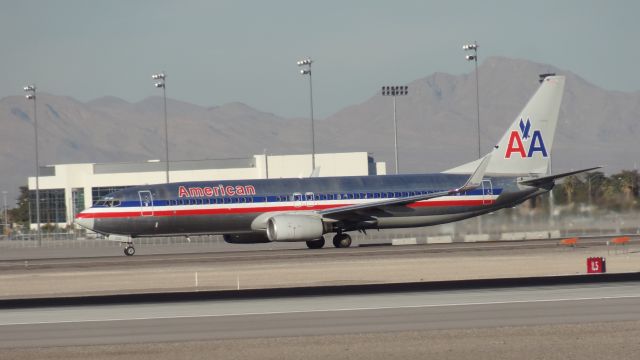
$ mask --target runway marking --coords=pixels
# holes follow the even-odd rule
[[[158,320],[180,319],[203,318],[228,317],[271,315],[302,314],[307,313],[337,312],[403,309],[433,308],[444,307],[478,306],[487,305],[502,305],[528,303],[541,303],[556,302],[579,301],[613,300],[620,299],[640,299],[640,295],[623,295],[621,296],[587,297],[577,298],[540,299],[532,300],[521,300],[505,301],[483,302],[457,303],[441,304],[430,304],[395,306],[364,307],[354,308],[344,308],[301,310],[285,311],[259,312],[216,314],[181,315],[167,316],[154,316],[131,318],[118,318],[96,319],[49,321],[37,322],[0,323],[0,326],[39,325],[54,324],[77,323],[104,322],[131,321]]]

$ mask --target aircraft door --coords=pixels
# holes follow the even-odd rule
[[[139,196],[141,207],[141,216],[154,216],[153,197],[150,191],[146,190],[144,191],[139,191]]]
[[[493,190],[492,183],[490,179],[483,179],[482,182],[482,189],[483,193],[482,198],[482,203],[483,205],[487,204],[491,204],[491,202],[493,198]]]

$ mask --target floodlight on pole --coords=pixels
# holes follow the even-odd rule
[[[169,156],[168,133],[167,111],[166,106],[166,74],[163,72],[155,74],[151,75],[153,80],[159,80],[153,85],[157,88],[162,88],[163,92],[163,105],[164,115],[165,149],[166,174],[166,182],[168,183],[170,182],[169,169]]]
[[[309,75],[309,83],[310,105],[311,133],[312,151],[312,174],[315,169],[315,131],[314,127],[313,104],[312,77],[311,70],[311,65],[314,61],[308,57],[307,58],[297,61],[297,65],[307,67],[300,70],[300,75]]]
[[[554,73],[542,73],[544,74],[539,74],[539,83],[541,83],[543,82],[545,78],[557,75]]]
[[[474,43],[466,44],[461,47],[465,51],[473,51],[473,55],[466,55],[465,58],[468,61],[474,61],[475,63],[476,89],[476,96],[477,118],[477,124],[478,146],[478,158],[482,157],[481,156],[480,129],[480,119],[479,102],[478,67],[478,44],[474,40]]]
[[[35,84],[31,84],[33,85],[28,85],[23,88],[23,90],[28,93],[25,96],[27,100],[33,100],[34,133],[35,137],[35,162],[36,174],[35,178],[36,182],[36,213],[37,231],[36,235],[38,240],[38,246],[42,245],[41,231],[40,226],[40,205],[39,182],[39,163],[38,140],[38,128],[37,115],[36,92],[36,88]]]
[[[396,107],[396,96],[403,96],[408,95],[408,86],[382,86],[382,96],[393,96],[393,111],[394,133],[394,138],[395,160],[395,173],[398,174],[399,172],[398,142],[397,135]]]

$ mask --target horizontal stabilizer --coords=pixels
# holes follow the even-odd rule
[[[600,166],[594,167],[580,170],[557,174],[536,178],[528,179],[519,181],[519,184],[531,186],[538,186],[546,184],[558,179],[577,174],[603,168]]]

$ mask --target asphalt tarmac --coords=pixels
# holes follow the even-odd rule
[[[136,304],[0,310],[0,351],[3,359],[47,358],[136,359],[214,358],[219,359],[319,359],[323,358],[346,359],[423,358],[430,355],[453,359],[487,359],[524,357],[528,359],[578,359],[590,355],[602,358],[635,359],[640,352],[640,282],[611,284],[574,285],[358,295],[315,296],[309,297]]]
[[[320,249],[310,250],[302,243],[237,244],[224,244],[210,245],[196,244],[192,246],[187,244],[175,245],[136,245],[136,255],[128,257],[123,254],[122,247],[60,248],[33,247],[29,248],[3,249],[0,253],[0,269],[20,268],[26,266],[35,267],[92,267],[104,265],[129,265],[134,258],[138,266],[147,264],[197,262],[223,262],[247,260],[256,261],[286,258],[291,259],[341,258],[413,254],[449,254],[471,252],[515,250],[558,249],[558,240],[530,240],[526,241],[500,241],[469,243],[458,243],[405,246],[386,246],[378,244],[366,245],[344,249],[337,249],[331,246]],[[583,238],[579,242],[578,248],[586,248],[606,245],[610,237]],[[106,245],[114,245],[108,241]],[[614,248],[614,252],[622,249]]]
[[[580,359],[589,357],[640,359],[640,282],[625,283],[422,292],[250,299],[19,309],[0,309],[0,359],[173,359],[177,358],[214,359],[367,359],[416,358],[485,359],[525,357],[529,359]],[[584,273],[585,256],[607,256],[607,263],[613,271],[639,271],[639,253],[635,244],[623,250],[604,247],[607,238],[585,240],[575,249],[556,246],[556,241],[503,242],[393,247],[389,246],[311,251],[304,249],[275,249],[268,251],[219,251],[164,253],[167,247],[146,248],[133,257],[105,256],[101,249],[83,249],[84,253],[53,258],[39,257],[0,259],[0,291],[9,297],[33,295],[122,293],[163,289],[197,290],[233,289],[241,283],[243,287],[302,286],[518,276],[536,276]]]
[[[322,296],[305,297],[184,302],[86,306],[73,306],[61,308],[0,309],[0,353],[11,354],[20,348],[126,344],[171,343],[233,339],[251,339],[348,335],[370,333],[394,334],[400,332],[578,324],[640,321],[640,282],[609,284],[574,285],[381,294]]]

